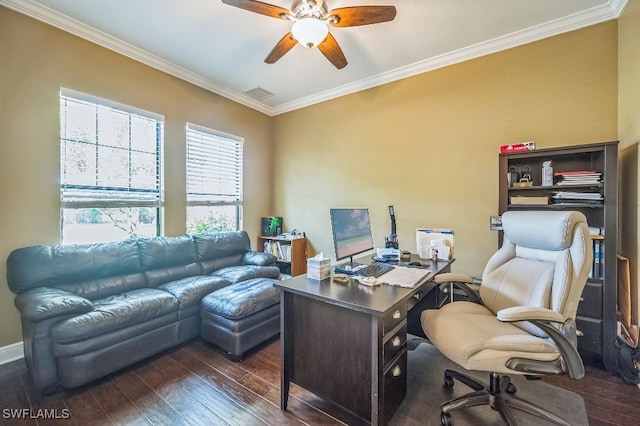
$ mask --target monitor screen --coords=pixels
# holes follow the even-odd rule
[[[362,208],[358,209],[348,208],[343,209],[331,209],[330,212],[336,260],[340,260],[349,257],[374,249],[368,209]]]

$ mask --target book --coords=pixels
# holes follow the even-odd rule
[[[601,278],[600,270],[601,260],[601,240],[593,240],[593,247],[594,253],[592,269],[592,275],[591,273],[592,278]]]

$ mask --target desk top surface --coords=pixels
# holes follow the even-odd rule
[[[373,287],[360,284],[356,279],[350,279],[347,283],[337,282],[333,280],[334,273],[332,272],[330,277],[320,281],[307,278],[306,274],[280,281],[275,285],[283,291],[288,292],[322,301],[349,309],[360,311],[375,315],[382,315],[401,301],[408,299],[437,274],[450,265],[451,261],[439,261],[435,263],[426,261],[430,271],[424,278],[412,288],[408,288],[383,284]],[[371,260],[366,258],[356,259],[361,263],[367,263]]]

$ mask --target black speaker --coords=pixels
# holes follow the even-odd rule
[[[262,217],[261,224],[261,236],[276,236],[282,233],[282,217]]]

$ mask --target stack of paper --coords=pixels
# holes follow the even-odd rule
[[[603,203],[603,195],[599,192],[580,192],[558,191],[553,197],[555,203],[573,203],[577,202],[592,203]]]
[[[568,171],[566,172],[555,172],[555,177],[559,179],[556,184],[559,185],[590,185],[599,184],[602,179],[602,173],[594,171]]]
[[[391,285],[412,288],[429,274],[430,269],[419,268],[399,267],[399,266],[393,268],[388,272],[378,277],[378,281]]]

